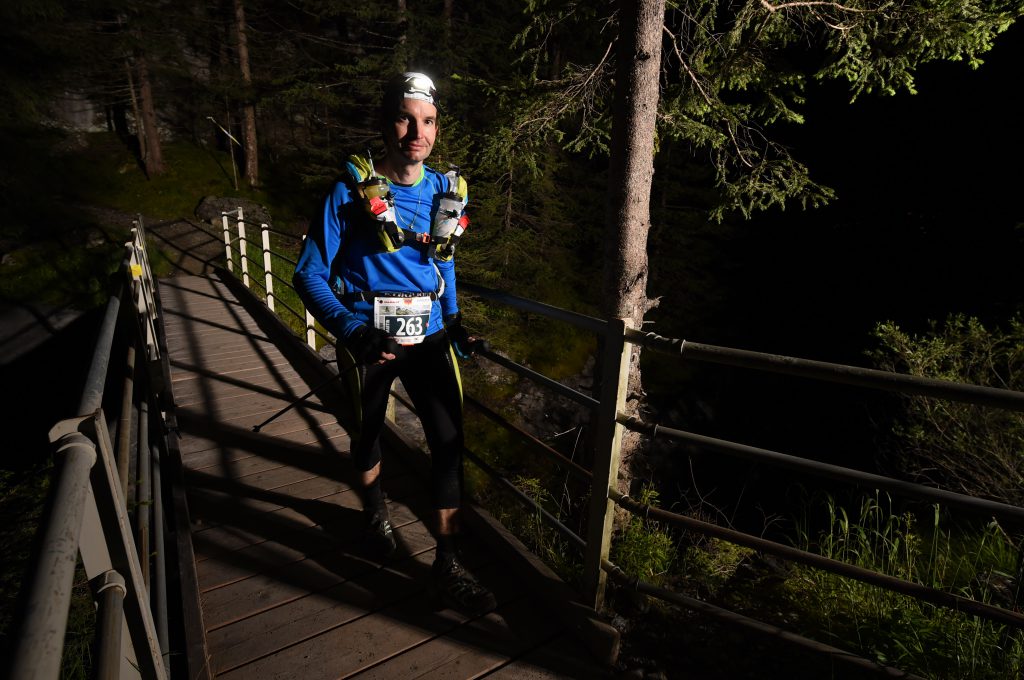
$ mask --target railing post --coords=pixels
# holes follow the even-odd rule
[[[308,308],[305,308],[306,341],[305,343],[315,351],[316,349],[316,345],[315,320]],[[304,242],[307,236],[303,234],[302,239]]]
[[[101,581],[96,593],[99,600],[97,616],[96,633],[98,640],[97,649],[96,676],[97,680],[117,680],[120,676],[122,652],[122,637],[124,614],[124,600],[127,592],[124,578],[116,570],[110,570],[96,578]]]
[[[150,598],[158,640],[164,663],[166,674],[170,677],[169,641],[167,595],[166,550],[165,545],[163,501],[161,472],[162,466],[161,457],[162,445],[165,441],[163,437],[157,437],[157,443],[151,443],[151,463],[152,475],[154,572],[153,584],[150,589]]]
[[[23,624],[14,646],[9,677],[21,679],[46,679],[59,677],[62,652],[82,524],[83,508],[88,496],[90,472],[97,459],[95,445],[80,433],[69,433],[56,439],[59,474],[50,495],[52,503],[39,553],[36,571],[31,574]]]
[[[138,552],[142,578],[148,594],[150,586],[150,536],[152,501],[151,494],[151,460],[149,438],[150,419],[148,399],[143,397],[140,403],[138,429],[137,468],[138,473],[136,499],[136,548]]]
[[[604,339],[601,368],[600,404],[597,410],[596,443],[594,462],[583,576],[586,595],[596,610],[600,610],[604,603],[606,576],[601,567],[601,561],[608,558],[614,515],[614,504],[609,500],[608,488],[617,486],[622,428],[616,421],[616,415],[624,406],[629,372],[631,348],[624,339],[626,325],[624,319],[614,319],[609,321]]]
[[[68,433],[80,430],[96,448],[97,463],[92,467],[86,502],[79,516],[82,526],[79,548],[86,573],[92,580],[113,568],[124,577],[127,594],[124,601],[124,624],[127,635],[123,635],[121,649],[121,677],[140,677],[164,680],[167,676],[149,604],[147,588],[143,580],[139,556],[136,552],[130,523],[122,494],[109,434],[101,409],[93,414],[58,423],[51,432],[51,442]]]
[[[127,348],[126,373],[122,393],[122,405],[121,414],[118,426],[117,465],[121,491],[124,497],[127,498],[128,488],[129,462],[134,410],[134,385],[136,366],[136,350],[133,344]]]
[[[239,240],[239,250],[243,284],[248,288],[250,287],[248,268],[248,247],[245,230],[245,226],[242,207],[237,207],[237,225]]]
[[[271,262],[270,239],[270,234],[268,225],[264,222],[261,226],[261,230],[263,254],[263,260],[265,275],[266,300],[268,308],[273,312],[275,308],[273,290],[273,279],[271,273],[272,262]]]
[[[222,216],[223,235],[226,255],[226,262],[229,273],[234,271],[231,247],[231,239],[228,216],[228,213],[224,212]]]

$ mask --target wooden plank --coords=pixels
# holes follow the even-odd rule
[[[188,364],[183,365],[179,362],[171,361],[171,380],[176,392],[179,383],[194,381],[223,382],[245,383],[254,378],[259,377],[267,373],[267,368],[264,364],[235,370],[227,369],[223,371],[219,370],[215,373],[211,371],[198,371]],[[188,389],[191,385],[181,385],[182,389]]]
[[[175,403],[180,406],[188,406],[210,398],[217,399],[224,397],[245,396],[255,394],[260,394],[282,398],[296,398],[309,391],[306,382],[296,374],[287,374],[280,376],[265,374],[244,381],[233,379],[212,379],[208,377],[197,378],[188,382],[182,381],[176,384],[174,390]]]
[[[192,486],[189,493],[195,510],[191,513],[195,531],[224,524],[237,526],[253,517],[265,512],[273,512],[305,500],[313,499],[340,491],[346,484],[327,477],[317,476],[292,484],[284,485],[268,492],[257,492],[251,489],[247,496],[239,496],[235,484],[218,484],[217,480],[210,482],[208,477],[205,487]],[[405,474],[396,466],[390,466],[390,471],[385,473],[383,484],[385,492],[394,500],[408,499],[418,487],[416,477]]]
[[[594,680],[611,679],[617,675],[613,668],[602,665],[587,653],[582,644],[574,637],[567,633],[562,633],[519,658],[484,676],[489,680],[564,680],[569,679]]]
[[[323,472],[349,468],[348,457],[337,451],[337,446],[327,450],[317,441],[305,444],[298,444],[276,441],[273,446],[216,448],[190,454],[184,461],[187,468],[191,470],[208,472],[212,474],[218,469],[227,469],[228,465],[251,458],[260,457],[281,462],[290,462],[300,467]]]
[[[179,422],[181,437],[181,452],[186,459],[189,454],[220,447],[229,448],[246,447],[258,452],[274,446],[290,443],[303,445],[319,441],[326,449],[340,453],[348,451],[347,438],[342,443],[338,435],[348,435],[338,422],[323,422],[312,428],[304,418],[288,413],[262,428],[257,434],[251,428],[239,425],[229,427],[208,422]]]
[[[211,665],[216,673],[223,673],[317,636],[392,604],[408,598],[422,590],[424,578],[434,558],[433,545],[425,544],[423,550],[407,558],[353,579],[343,581],[326,590],[316,593],[301,595],[236,622],[208,632],[207,639],[211,650]]]
[[[384,680],[415,677],[424,680],[456,680],[475,677],[496,669],[523,652],[555,636],[558,631],[558,622],[552,617],[539,616],[538,603],[534,598],[524,597],[454,630],[449,634],[435,638],[358,674],[359,678],[378,678]]]
[[[192,522],[192,535],[212,670],[227,677],[335,678],[358,672],[368,676],[458,678],[491,674],[536,673],[537,679],[558,677],[560,659],[571,659],[580,649],[555,638],[560,620],[536,611],[536,598],[520,597],[523,586],[506,574],[507,565],[499,561],[476,571],[500,598],[498,610],[472,620],[450,610],[437,610],[426,591],[434,545],[431,510],[423,482],[389,457],[384,482],[399,545],[399,553],[384,565],[360,548],[363,525],[362,503],[352,484],[357,478],[347,454],[351,440],[330,411],[315,399],[284,414],[255,433],[252,428],[305,394],[310,388],[223,283],[188,276],[161,290],[185,476]],[[478,548],[467,545],[470,563],[488,561]],[[598,677],[587,665],[587,677]]]
[[[256,543],[281,537],[288,538],[296,526],[303,527],[317,526],[321,521],[325,510],[307,502],[330,503],[343,507],[361,509],[362,505],[357,491],[339,482],[333,482],[332,487],[345,487],[330,493],[308,498],[294,497],[293,505],[280,507],[273,510],[253,509],[248,512],[242,511],[229,522],[213,525],[206,523],[192,534],[198,561],[214,556],[227,554]],[[403,501],[422,491],[420,484],[413,477],[406,475],[395,480],[389,480],[385,485],[389,497],[395,501]],[[394,523],[414,520],[412,516],[406,517],[406,508],[398,508],[392,518]],[[325,478],[316,478],[311,482],[321,482],[321,489],[332,488],[322,483]],[[284,487],[280,491],[290,491],[300,484]],[[340,494],[345,494],[352,498],[342,498]]]
[[[426,553],[422,559],[432,561],[435,540],[423,523],[416,521],[397,526],[396,533],[401,538],[399,551],[382,567],[379,559],[360,549],[346,551],[337,549],[230,584],[204,595],[204,610],[209,639],[222,641],[209,646],[214,654],[221,650],[220,642],[232,646],[245,641],[245,649],[235,653],[254,659],[308,638],[330,627],[324,623],[335,618],[337,625],[383,606],[370,607],[371,603],[381,598],[388,603],[394,600],[388,589],[403,586],[404,581],[415,581],[419,590],[428,567],[409,559]],[[318,622],[294,623],[297,611],[308,612],[309,608],[319,609],[332,606],[350,607],[355,596],[364,609],[355,616],[346,612],[322,613]],[[251,636],[286,625],[290,626],[288,635],[259,645],[249,641]],[[328,602],[307,600],[311,594],[328,592]],[[349,583],[341,591],[336,588],[342,583]],[[224,628],[232,628],[230,632],[215,633]],[[384,577],[377,574],[381,571],[388,572]]]
[[[317,514],[317,526],[304,530],[294,522],[290,522],[294,531],[284,534],[280,541],[264,541],[196,564],[201,591],[205,593],[258,574],[277,570],[285,565],[302,561],[309,557],[339,553],[339,547],[346,545],[352,547],[360,542],[364,523],[361,501],[356,493],[339,495],[338,500],[349,504],[344,506],[312,501],[305,502],[305,511]],[[405,504],[393,503],[391,507],[393,524],[398,527],[419,519]],[[211,603],[218,595],[209,594],[203,598],[207,605],[204,611],[209,612]]]
[[[206,343],[179,348],[168,353],[168,359],[174,374],[181,374],[179,380],[188,375],[218,375],[222,368],[229,366],[239,366],[246,363],[257,366],[289,366],[288,361],[276,346],[268,343],[251,343],[226,339],[213,343]]]
[[[212,311],[206,319],[196,320],[192,323],[170,331],[165,335],[169,343],[173,342],[175,346],[186,345],[196,345],[231,340],[237,344],[245,342],[252,343],[272,343],[271,339],[266,336],[258,325],[253,321],[239,323],[229,317],[221,316]]]
[[[272,351],[265,349],[256,350],[251,347],[241,351],[237,350],[209,353],[193,351],[169,357],[169,361],[174,363],[177,382],[186,378],[179,373],[185,372],[199,376],[228,374],[230,375],[242,370],[262,367],[266,367],[278,372],[287,367],[287,372],[292,372],[288,360],[276,350]]]
[[[466,622],[467,616],[450,609],[435,609],[432,597],[424,593],[373,613],[347,624],[228,672],[220,677],[232,679],[251,678],[272,679],[301,678],[305,680],[324,680],[347,676],[370,667],[438,636],[449,632]],[[516,595],[516,582],[501,578],[503,571],[499,564],[478,571],[483,581],[493,588],[500,604],[505,604]]]
[[[222,408],[217,408],[217,402],[177,408],[179,424],[183,426],[189,422],[201,423],[213,420],[224,429],[230,428],[241,422],[251,430],[251,423],[259,424],[290,404],[292,400],[254,395],[251,399],[238,402],[229,402]],[[303,404],[287,411],[273,421],[274,425],[283,417],[298,418],[304,420],[311,426],[320,425],[337,421],[337,416],[317,403],[318,408],[310,408]],[[262,427],[260,432],[265,433]],[[269,428],[269,424],[263,427]]]

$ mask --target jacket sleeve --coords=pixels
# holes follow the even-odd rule
[[[457,302],[456,277],[454,263],[454,259],[446,261],[435,261],[436,266],[444,281],[445,286],[444,291],[440,298],[441,309],[444,317],[458,313],[459,309]]]
[[[303,244],[293,278],[293,284],[299,296],[310,312],[330,333],[340,340],[346,338],[363,323],[341,304],[331,287],[332,267],[335,258],[341,257],[340,251],[347,228],[341,210],[352,199],[344,182],[338,182],[324,201],[322,211],[311,224],[308,234]]]

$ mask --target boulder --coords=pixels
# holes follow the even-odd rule
[[[243,218],[247,226],[251,225],[257,227],[264,223],[272,227],[273,225],[269,212],[266,208],[250,200],[232,197],[225,197],[207,196],[200,201],[195,210],[195,214],[197,218],[216,227],[222,226],[222,213],[226,212],[230,213],[229,219],[235,220],[238,208],[241,207],[243,212]]]

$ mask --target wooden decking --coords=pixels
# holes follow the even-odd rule
[[[605,673],[505,565],[467,537],[464,560],[499,599],[497,610],[475,619],[436,606],[427,593],[427,577],[436,544],[429,528],[430,511],[424,484],[401,460],[385,451],[384,483],[399,541],[399,553],[382,564],[360,548],[361,503],[348,457],[350,437],[315,397],[255,433],[252,428],[311,389],[223,283],[214,278],[183,276],[160,281],[172,382],[211,676],[251,680],[359,677],[529,678],[594,677]]]

